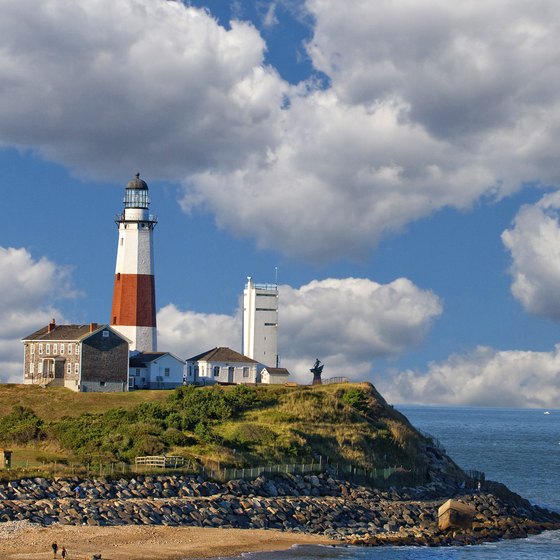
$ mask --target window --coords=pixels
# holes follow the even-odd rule
[[[33,355],[35,351],[35,344],[31,344],[30,347],[30,353]]]
[[[248,378],[249,376],[249,368],[247,367],[243,367],[243,376],[244,378]]]
[[[48,355],[50,355],[50,350],[51,346],[50,343],[46,343],[45,348],[45,353]]]
[[[134,388],[135,386],[135,379],[134,377],[130,377],[129,380],[129,388]]]
[[[105,381],[101,381],[100,383],[100,387],[104,387],[106,386],[106,382]]]
[[[109,331],[105,330],[103,331],[102,332],[102,336],[105,337],[109,337]]]
[[[69,362],[67,365],[66,371],[67,369],[67,374],[71,374],[72,370],[71,369],[71,365]]]
[[[214,366],[213,369],[213,373],[214,377],[218,377],[220,373],[220,367],[218,366]]]
[[[77,342],[75,345],[75,354],[78,355],[79,353],[79,345]]]
[[[63,355],[64,355],[65,351],[65,347],[64,343],[61,343],[60,346],[60,354]]]
[[[73,364],[75,365],[75,374],[79,374],[79,364],[77,363]]]
[[[72,355],[72,344],[70,343],[68,343],[68,355]]]
[[[42,361],[38,363],[38,373],[41,374],[43,373],[43,363]]]
[[[140,376],[141,370],[140,372],[140,368],[137,368],[135,371],[135,375],[138,376]]]
[[[54,343],[53,346],[53,353],[54,355],[58,354],[58,344]]]
[[[164,371],[164,375],[167,377],[169,377],[170,373],[170,368],[165,368]]]
[[[30,363],[30,365],[29,370],[30,374],[34,374],[34,371],[35,367],[34,369],[35,364],[34,363]]]
[[[39,345],[39,354],[42,355],[43,353],[43,345],[41,342]]]

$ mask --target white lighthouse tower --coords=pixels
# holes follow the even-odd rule
[[[148,185],[137,175],[126,186],[123,212],[115,217],[119,232],[118,246],[111,317],[111,325],[131,341],[130,349],[145,352],[157,351],[155,289],[153,250],[153,231],[158,219],[149,213]]]

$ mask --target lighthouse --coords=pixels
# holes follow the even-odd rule
[[[158,219],[149,213],[148,184],[140,178],[139,172],[126,186],[123,211],[115,217],[115,221],[118,227],[118,244],[111,318],[111,325],[131,341],[130,349],[142,352],[157,352],[155,289],[153,249],[153,231]]]

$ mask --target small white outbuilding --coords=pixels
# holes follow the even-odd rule
[[[285,368],[279,368],[265,367],[261,372],[261,384],[286,384],[289,380],[289,371]]]

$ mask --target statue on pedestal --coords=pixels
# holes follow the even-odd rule
[[[311,373],[313,373],[313,378],[312,385],[321,385],[322,383],[321,375],[323,370],[324,365],[322,364],[318,358],[317,358],[314,365],[310,370]]]

